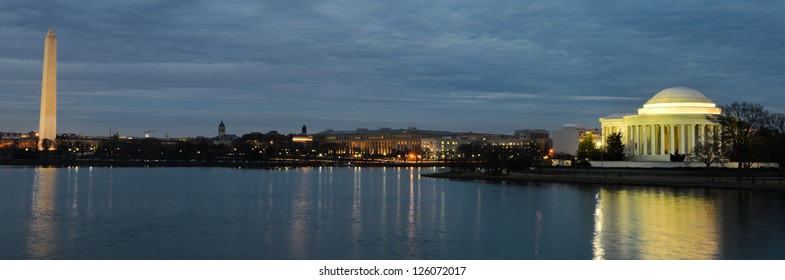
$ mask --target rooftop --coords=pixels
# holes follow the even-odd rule
[[[686,87],[672,87],[663,90],[654,95],[645,105],[672,103],[714,103],[700,92],[694,89]]]

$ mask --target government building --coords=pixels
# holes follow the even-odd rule
[[[612,133],[622,133],[622,141],[625,145],[627,159],[635,161],[669,161],[671,153],[686,154],[692,151],[697,143],[709,143],[713,141],[717,141],[720,134],[720,126],[712,117],[720,114],[721,110],[709,99],[700,92],[694,89],[685,87],[672,87],[659,92],[638,109],[637,114],[613,114],[599,119],[603,138]]]
[[[553,145],[546,130],[518,130],[515,135],[425,130],[410,127],[406,129],[381,128],[377,130],[371,130],[364,128],[359,128],[353,131],[335,131],[330,129],[313,135],[313,141],[317,143],[328,144],[328,152],[333,154],[352,155],[390,156],[394,154],[406,153],[411,157],[428,160],[438,160],[454,158],[457,154],[458,148],[462,145],[479,142],[497,146],[521,146],[528,145],[532,141],[537,142],[540,147],[547,151]]]
[[[343,154],[360,154],[381,155],[386,156],[395,152],[408,151],[422,151],[422,139],[427,138],[440,138],[454,136],[454,133],[443,131],[419,130],[415,127],[411,127],[407,129],[401,129],[381,128],[377,130],[371,130],[364,128],[359,128],[353,131],[335,131],[331,129],[313,135],[314,142],[329,143],[334,145],[331,149],[330,153]]]

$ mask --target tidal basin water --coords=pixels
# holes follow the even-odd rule
[[[506,184],[426,178],[418,174],[436,172],[436,168],[361,168],[323,167],[273,170],[217,168],[59,168],[0,167],[0,258],[5,259],[785,259],[785,192],[653,187],[583,186],[553,183]]]

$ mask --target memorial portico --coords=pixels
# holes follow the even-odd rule
[[[659,92],[641,107],[636,114],[613,114],[600,119],[603,137],[611,133],[617,132],[622,134],[622,141],[625,145],[627,159],[641,161],[670,161],[670,155],[676,153],[683,154],[690,153],[697,143],[710,143],[714,141],[719,141],[720,127],[710,116],[720,114],[721,110],[712,101],[696,90],[684,87],[672,87]]]

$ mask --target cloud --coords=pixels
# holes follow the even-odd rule
[[[784,108],[781,90],[785,85],[785,18],[779,14],[785,7],[781,1],[759,1],[754,4],[732,1],[663,1],[653,2],[608,1],[392,1],[139,1],[116,3],[80,0],[52,3],[11,0],[0,2],[0,80],[0,102],[13,113],[0,121],[0,130],[37,126],[37,106],[26,102],[38,99],[44,34],[50,25],[58,33],[59,91],[63,112],[79,112],[80,118],[113,119],[133,128],[132,111],[147,115],[142,119],[157,119],[160,126],[182,127],[183,136],[213,132],[213,121],[232,117],[237,129],[273,128],[283,132],[313,122],[313,129],[363,126],[434,126],[427,128],[503,132],[529,127],[558,129],[565,123],[597,124],[597,117],[634,109],[657,92],[670,86],[689,86],[697,89],[719,104],[741,101],[760,103],[772,108]],[[76,121],[68,126],[85,134],[102,133],[106,129],[81,128]],[[190,120],[181,116],[199,114]]]
[[[619,100],[626,101],[630,100],[635,101],[646,100],[645,98],[639,97],[612,96],[585,96],[580,95],[576,96],[565,96],[561,99],[571,100],[584,101],[614,101]]]

